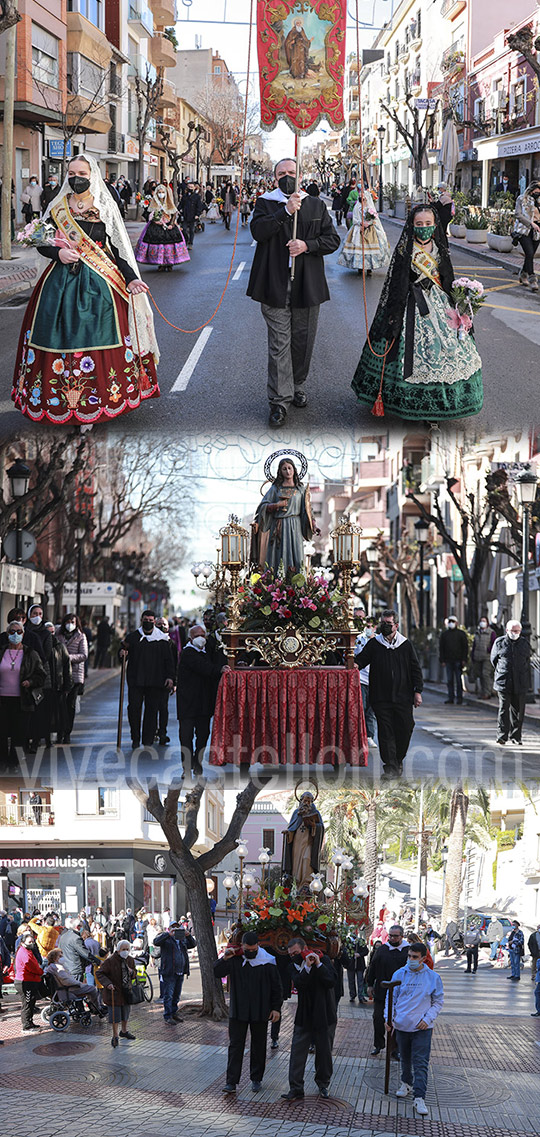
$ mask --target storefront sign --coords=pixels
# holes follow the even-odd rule
[[[48,148],[49,158],[54,159],[62,159],[64,156],[64,139],[48,139]],[[65,158],[71,158],[72,154],[72,142],[71,139],[65,141]]]
[[[498,147],[498,157],[509,157],[524,154],[532,154],[540,151],[540,135],[536,134],[531,137],[527,135],[508,142],[499,142]]]
[[[113,597],[123,597],[124,593],[123,586],[116,582],[83,582],[81,585],[81,597],[90,602],[97,602],[109,599]],[[76,597],[77,591],[76,583],[65,583],[63,591],[64,603],[70,598]]]
[[[0,866],[9,869],[56,869],[60,868],[77,869],[85,869],[89,866],[87,858],[60,857],[59,856],[43,858],[36,857],[26,858],[0,858]]]
[[[44,575],[20,566],[4,562],[0,567],[0,592],[12,595],[34,596],[43,593],[45,586]]]

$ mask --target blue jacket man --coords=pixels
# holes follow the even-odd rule
[[[175,921],[170,925],[168,930],[155,937],[153,946],[160,949],[159,969],[160,973],[164,1012],[164,1021],[169,1025],[182,1021],[177,1013],[184,977],[189,975],[189,962],[188,949],[195,947],[195,940]]]

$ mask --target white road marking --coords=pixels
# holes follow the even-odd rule
[[[213,330],[211,326],[207,326],[202,331],[190,354],[171,389],[171,393],[177,393],[186,390],[191,377]]]
[[[238,267],[232,279],[235,281],[239,279],[245,266],[245,262],[241,262]]]

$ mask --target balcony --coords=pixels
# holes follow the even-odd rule
[[[92,105],[92,100],[81,95],[69,96],[66,111],[66,121],[69,126],[77,125],[78,129],[88,133],[97,133],[104,134],[110,132],[112,123],[108,112],[105,107]],[[88,108],[88,113],[84,112]]]
[[[142,38],[151,38],[154,33],[154,23],[152,14],[149,8],[140,0],[131,0],[128,11],[128,23],[138,34]]]
[[[153,64],[157,69],[169,67],[174,67],[176,64],[176,52],[170,40],[162,33],[158,31],[154,36],[150,44],[150,57]]]
[[[144,56],[138,54],[130,57],[128,72],[128,77],[133,78],[137,76],[144,81],[153,83],[157,77],[157,73],[156,69],[150,61]]]
[[[112,49],[105,35],[87,19],[78,12],[67,12],[66,18],[67,30],[66,48],[68,53],[79,54],[102,68],[108,67],[112,56]]]
[[[49,827],[55,825],[55,818],[52,800],[52,791],[39,790],[39,795],[42,799],[42,804],[33,806],[27,801],[23,803],[8,800],[10,795],[6,795],[6,799],[0,807],[0,827],[4,826],[21,828],[26,827]]]
[[[175,0],[150,0],[151,8],[153,13],[155,24],[159,27],[164,27],[173,26],[177,21],[177,13]]]
[[[163,83],[163,90],[158,104],[162,107],[174,108],[176,111],[178,97],[175,85],[164,78]]]
[[[450,75],[456,74],[463,68],[465,61],[465,52],[455,43],[444,51],[441,60],[441,69],[446,77]]]
[[[166,107],[162,116],[164,126],[172,130],[179,130],[179,116],[177,108]]]
[[[108,154],[125,154],[125,135],[114,130],[110,130],[108,137]]]
[[[441,11],[442,17],[449,20],[452,20],[463,11],[466,6],[466,0],[443,0]]]

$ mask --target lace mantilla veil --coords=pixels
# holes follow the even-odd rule
[[[128,234],[118,207],[104,182],[98,165],[94,157],[86,153],[80,153],[77,158],[85,161],[90,167],[90,192],[111,243],[140,279],[140,274]],[[140,343],[141,356],[153,354],[156,364],[159,360],[159,350],[156,338],[152,311],[146,294],[131,295],[128,305],[129,327],[133,350],[137,351]],[[51,209],[60,198],[69,196],[72,192],[68,182],[68,170],[58,194],[49,204],[43,216],[44,222],[50,217]],[[135,307],[136,328],[133,312]]]

